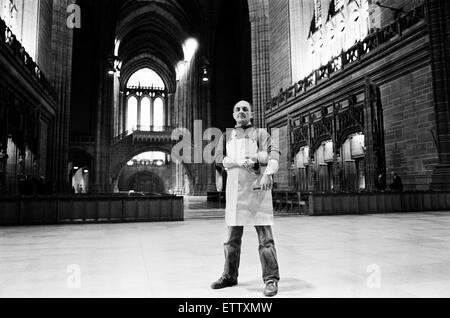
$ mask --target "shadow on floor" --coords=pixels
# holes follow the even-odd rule
[[[279,295],[294,293],[297,295],[300,293],[303,294],[309,293],[315,289],[313,285],[305,281],[294,278],[281,278],[279,285]],[[251,280],[253,281],[240,282],[238,286],[245,288],[250,292],[262,292],[264,288],[264,283],[260,280]]]

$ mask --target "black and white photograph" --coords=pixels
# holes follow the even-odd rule
[[[227,313],[269,313],[278,309],[276,301],[317,299],[413,299],[450,298],[450,0],[0,0],[0,299],[117,299],[172,300],[170,313],[195,313],[205,316]]]

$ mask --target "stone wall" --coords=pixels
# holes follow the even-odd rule
[[[406,185],[416,185],[418,189],[427,189],[431,180],[431,174],[437,162],[437,150],[433,138],[436,133],[432,81],[431,66],[427,65],[390,81],[380,86],[384,117],[386,160],[388,170],[397,172],[403,178]]]
[[[273,96],[277,94],[279,90],[290,86],[292,82],[291,68],[290,35],[289,12],[289,0],[270,0],[269,3],[270,44],[270,69],[271,95]]]
[[[45,21],[51,19],[51,36],[45,32],[43,33],[44,39],[51,38],[51,50],[49,55],[42,57],[47,60],[47,65],[50,69],[49,75],[47,75],[55,90],[57,95],[57,101],[56,120],[51,135],[53,140],[51,142],[51,161],[49,167],[52,174],[51,179],[54,192],[65,192],[69,190],[68,179],[68,161],[69,139],[70,111],[72,64],[73,31],[67,28],[67,7],[71,2],[68,0],[61,0],[53,2],[53,1],[46,3],[48,5],[53,4],[50,16],[50,7],[45,9]],[[50,49],[46,48],[43,52],[48,52]],[[45,27],[49,31],[50,27]]]
[[[288,131],[287,126],[281,126],[279,133],[279,145],[281,153],[279,165],[279,172],[275,175],[274,180],[277,184],[279,190],[285,190],[289,189],[289,185],[290,169],[291,161],[289,151],[289,144]]]
[[[38,38],[37,59],[37,63],[40,67],[46,76],[51,73],[52,60],[48,58],[51,54],[52,23],[53,0],[39,0],[39,9],[38,32]]]
[[[311,20],[314,12],[314,4],[312,0],[277,0],[269,2],[270,40],[270,73],[271,93],[272,97],[277,95],[280,89],[286,89],[294,82],[302,79],[309,74],[308,67],[313,62],[309,53],[309,44],[308,40]],[[395,11],[377,6],[374,0],[368,0],[369,16],[369,24],[370,28],[381,28],[393,22]],[[424,0],[390,0],[388,1],[380,1],[381,4],[393,8],[401,8],[405,13],[424,3]],[[328,9],[332,0],[322,0],[322,21],[325,25],[328,15]]]
[[[335,74],[329,79],[323,80],[303,94],[275,110],[266,114],[269,127],[285,127],[287,116],[295,117],[318,109],[322,106],[351,92],[363,89],[365,79],[369,78],[371,82],[380,88],[381,100],[384,118],[385,150],[387,172],[397,171],[402,178],[406,189],[415,190],[429,189],[433,169],[438,162],[438,151],[435,144],[436,127],[434,106],[433,85],[429,47],[429,38],[427,31],[426,24],[423,22],[408,30],[402,36],[383,45],[370,53],[360,61],[356,61],[344,70]],[[289,188],[289,165],[282,165],[279,174],[280,188]],[[289,152],[288,145],[281,140],[281,153],[288,161]]]

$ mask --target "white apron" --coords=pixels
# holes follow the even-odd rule
[[[266,167],[267,166],[263,166],[259,175],[254,172],[246,169],[237,167],[228,169],[228,173],[226,187],[226,222],[227,226],[244,226],[273,225],[273,210],[272,195],[271,191],[254,191],[253,188],[258,187]],[[236,132],[233,132],[231,138],[226,144],[227,150],[227,156],[231,158],[235,161],[255,157],[258,152],[258,146],[256,140],[248,137],[244,137],[238,138]]]

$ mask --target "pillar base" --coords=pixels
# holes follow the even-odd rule
[[[216,178],[216,174],[214,166],[211,166],[208,173],[209,173],[209,176],[207,186],[207,193],[210,192],[215,192],[217,191]]]
[[[435,167],[435,168],[432,175],[432,181],[430,185],[430,189],[433,190],[439,191],[450,190],[450,165],[439,165]]]

